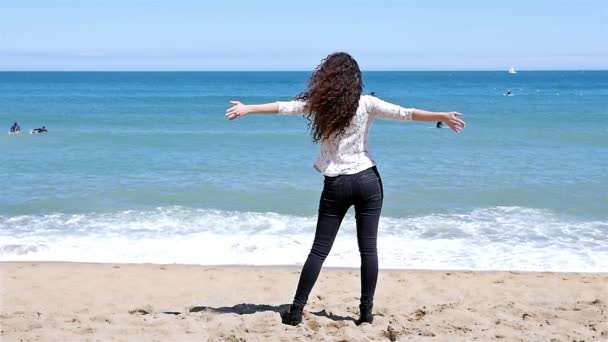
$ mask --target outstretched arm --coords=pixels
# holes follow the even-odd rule
[[[412,120],[415,121],[433,122],[437,122],[441,121],[448,125],[451,129],[458,133],[463,130],[466,126],[465,122],[459,118],[463,114],[456,112],[431,112],[418,109],[412,109]]]
[[[279,107],[278,103],[269,103],[263,104],[245,105],[238,101],[230,101],[233,106],[226,110],[226,116],[229,120],[233,120],[244,116],[248,114],[279,114]]]
[[[383,119],[405,121],[419,121],[436,122],[441,121],[448,125],[453,130],[458,133],[464,129],[466,125],[464,121],[459,118],[462,114],[455,112],[433,112],[412,108],[405,108],[373,97],[368,100],[368,107],[373,115],[379,118]]]
[[[308,111],[306,101],[294,100],[292,101],[278,101],[273,103],[250,105],[245,105],[238,101],[230,101],[233,105],[226,112],[226,116],[230,121],[244,116],[248,114],[280,114],[291,115],[304,114]]]

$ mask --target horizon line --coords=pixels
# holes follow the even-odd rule
[[[107,70],[89,70],[85,69],[71,70],[0,70],[1,73],[39,72],[96,72],[100,73],[123,72],[151,72],[156,72],[160,73],[167,72],[222,72],[226,73],[231,72],[311,72],[315,70],[298,69],[292,70],[268,70],[264,69],[256,70],[251,69],[235,70],[196,70],[173,70],[169,69],[161,70],[131,70],[127,69]],[[427,70],[419,69],[373,69],[369,70],[360,70],[363,72],[503,72],[507,73],[509,71],[504,69],[431,69]],[[523,72],[539,72],[562,71],[575,71],[579,72],[590,71],[608,71],[608,69],[518,69],[516,73]]]

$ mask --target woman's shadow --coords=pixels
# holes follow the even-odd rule
[[[290,304],[283,304],[275,306],[270,305],[260,304],[241,303],[230,307],[229,306],[221,307],[197,306],[192,307],[189,311],[190,313],[203,312],[208,312],[212,313],[225,314],[232,313],[240,315],[249,314],[254,314],[258,312],[271,311],[279,313],[286,312],[289,308]]]
[[[240,315],[253,314],[259,312],[272,311],[281,314],[286,312],[289,310],[290,304],[284,304],[273,306],[274,305],[258,304],[243,303],[232,306],[219,307],[199,306],[195,306],[189,309],[189,313],[206,312],[222,314],[227,314],[231,313]],[[311,314],[321,317],[326,317],[335,321],[351,321],[355,322],[355,319],[351,317],[336,315],[323,309],[316,312],[311,312]]]

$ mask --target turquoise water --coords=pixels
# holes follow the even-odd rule
[[[1,176],[4,181],[0,198],[0,260],[52,260],[278,264],[303,262],[311,242],[322,179],[312,168],[317,148],[309,139],[306,118],[251,116],[231,123],[223,116],[229,100],[236,99],[246,103],[289,100],[304,88],[308,72],[160,73],[0,73],[0,118],[7,130],[17,120],[24,131],[44,125],[49,129],[48,135],[0,135]],[[431,124],[376,121],[372,130],[371,149],[383,178],[386,196],[379,245],[382,266],[398,268],[521,269],[550,270],[608,270],[608,194],[608,71],[560,72],[500,72],[365,72],[365,89],[383,99],[409,107],[463,112],[468,125],[461,135]],[[327,265],[358,266],[358,261],[352,217],[347,219]],[[509,88],[515,96],[501,96]]]

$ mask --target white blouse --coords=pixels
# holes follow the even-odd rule
[[[375,165],[374,161],[371,157],[368,145],[369,132],[375,118],[404,121],[411,121],[413,108],[406,108],[386,102],[369,95],[364,95],[360,97],[358,109],[350,124],[342,135],[337,136],[333,135],[329,138],[320,140],[320,148],[318,157],[314,165],[315,169],[326,176],[348,175],[357,173]],[[293,115],[300,114],[308,114],[308,110],[304,101],[278,101],[279,114]]]

